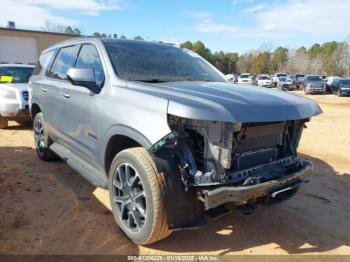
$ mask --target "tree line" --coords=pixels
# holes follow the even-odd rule
[[[194,42],[188,41],[181,43],[181,47],[194,51],[207,60],[223,73],[227,74],[248,72],[254,74],[261,74],[263,73],[272,74],[276,72],[285,72],[291,74],[313,74],[341,76],[350,76],[350,38],[346,41],[339,42],[335,41],[327,42],[320,44],[316,43],[309,48],[303,47],[289,49],[281,46],[273,49],[271,44],[265,44],[258,49],[241,54],[234,52],[226,52],[222,51],[212,52],[203,42],[199,41]],[[81,30],[70,26],[65,27],[47,21],[45,30],[55,32],[62,32],[77,35],[82,35]],[[128,39],[123,35],[94,32],[91,36],[102,38],[111,38]],[[142,36],[137,36],[132,39],[139,40],[143,40]]]
[[[350,40],[341,42],[333,41],[320,44],[316,43],[309,48],[301,47],[293,49],[289,49],[284,47],[278,47],[272,50],[271,44],[265,44],[260,48],[240,55],[235,52],[213,52],[200,41],[194,42],[187,41],[181,44],[181,47],[189,49],[197,53],[213,64],[217,68],[225,74],[249,72],[253,74],[261,74],[263,73],[272,74],[276,72],[286,72],[290,74],[312,74],[344,76],[350,76]]]

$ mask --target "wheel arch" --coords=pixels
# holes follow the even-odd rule
[[[32,119],[33,121],[34,119],[36,114],[41,112],[41,108],[40,107],[37,103],[33,103],[31,106],[30,114]]]
[[[106,144],[104,152],[104,168],[108,177],[109,170],[114,157],[117,154],[123,150],[134,147],[142,147],[147,150],[152,145],[150,141],[141,134],[135,130],[122,126],[120,126],[109,135]]]

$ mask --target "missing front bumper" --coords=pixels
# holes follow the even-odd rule
[[[266,182],[250,186],[242,186],[232,187],[225,186],[210,190],[203,191],[203,199],[206,209],[214,208],[223,204],[231,202],[235,203],[237,206],[246,204],[250,201],[264,198],[270,203],[279,202],[288,198],[297,191],[303,179],[307,176],[311,175],[313,168],[312,163],[308,160],[301,160],[301,168],[297,171],[291,174],[285,176],[279,179]]]

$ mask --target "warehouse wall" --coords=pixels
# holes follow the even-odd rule
[[[1,45],[2,52],[6,52],[6,42],[11,42],[14,43],[18,38],[18,43],[16,43],[16,47],[12,46],[12,53],[14,48],[19,48],[22,46],[28,48],[27,52],[30,52],[30,54],[24,55],[23,59],[27,59],[30,57],[36,56],[36,60],[42,51],[50,46],[55,43],[66,40],[77,36],[73,35],[56,33],[51,33],[45,32],[24,30],[16,29],[0,28],[0,41],[3,40]],[[29,45],[29,42],[36,42],[36,53],[33,47]],[[19,62],[27,62],[25,61],[16,61]],[[23,50],[18,51],[23,53]],[[6,61],[9,62],[16,62],[14,61]],[[8,40],[12,37],[11,41]]]

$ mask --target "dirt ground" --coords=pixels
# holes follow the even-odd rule
[[[315,163],[315,173],[294,198],[275,206],[258,208],[252,215],[244,215],[237,212],[231,213],[211,221],[200,229],[175,232],[165,240],[146,247],[137,246],[126,239],[116,225],[109,208],[107,192],[92,186],[61,161],[46,163],[39,160],[33,148],[33,136],[30,127],[20,127],[13,122],[7,130],[0,130],[0,254],[169,254],[218,255],[235,254],[350,254],[350,98],[327,95],[307,96],[318,102],[324,113],[312,119],[304,133],[298,152],[304,157],[309,158]]]

